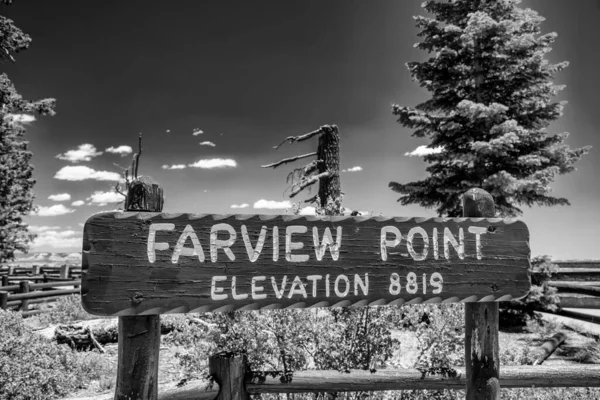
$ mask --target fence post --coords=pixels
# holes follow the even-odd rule
[[[5,310],[7,310],[8,306],[7,304],[8,302],[8,297],[9,293],[5,291],[0,291],[0,309]]]
[[[465,353],[466,375],[466,400],[500,400],[499,370],[500,366],[499,353],[499,302],[466,302],[465,307]],[[467,191],[463,196],[463,217],[480,217],[491,218],[495,217],[495,206],[493,198],[489,193],[481,189],[474,188]]]
[[[118,365],[115,400],[156,400],[158,396],[158,368],[160,344],[160,315],[144,315],[119,317],[118,340]],[[152,178],[144,176],[131,182],[128,187],[128,191],[125,204],[127,211],[141,211],[158,212],[162,211],[163,201],[163,190]]]
[[[243,354],[219,353],[209,357],[209,373],[219,385],[219,393],[215,400],[248,400],[250,398],[245,386],[245,376],[248,369],[247,364],[247,357]]]
[[[65,279],[69,278],[69,265],[63,264],[65,265],[61,265],[60,270],[60,277],[61,279]]]
[[[27,280],[23,280],[25,281],[20,281],[19,285],[20,287],[20,293],[29,293],[30,291],[30,282]],[[29,300],[22,300],[21,303],[19,310],[24,312],[25,311],[29,311]]]
[[[8,286],[9,284],[9,280],[8,282],[9,277],[8,274],[2,276],[2,286]]]

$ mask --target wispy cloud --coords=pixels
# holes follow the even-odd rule
[[[300,210],[299,215],[316,215],[316,211],[315,207],[309,206],[305,206],[307,207],[304,207]]]
[[[187,165],[190,167],[208,169],[228,167],[237,167],[237,162],[232,159],[224,159],[217,158],[213,159],[203,159]]]
[[[198,128],[195,128],[193,131],[193,135],[196,136],[204,133],[203,131]]]
[[[35,116],[27,114],[10,114],[10,113],[5,116],[5,119],[9,119],[12,121],[10,122],[23,123],[25,124],[30,123],[36,121],[36,120]]]
[[[59,180],[76,181],[81,181],[91,179],[102,181],[119,181],[123,178],[118,173],[106,171],[97,171],[86,166],[65,166],[55,174],[54,178]]]
[[[169,166],[170,165],[164,164],[166,165],[162,165],[162,169],[171,170],[185,169],[187,167],[183,164],[177,164]]]
[[[364,169],[360,166],[356,166],[346,169],[344,169],[340,172],[356,172],[361,171]]]
[[[82,200],[79,200],[75,201],[70,205],[78,207],[84,205],[85,203],[86,202]]]
[[[36,233],[44,232],[50,230],[56,230],[60,229],[60,226],[44,226],[30,225],[29,224],[28,229],[31,233]]]
[[[236,209],[241,209],[249,207],[249,204],[247,203],[243,203],[238,205],[236,204],[231,205],[231,208]]]
[[[114,154],[118,154],[122,157],[132,153],[132,147],[127,145],[121,145],[117,147],[112,146],[104,150],[106,151],[106,152]]]
[[[277,201],[261,199],[254,203],[253,208],[258,209],[287,209],[291,207],[291,202],[286,200],[284,201]]]
[[[79,232],[71,230],[60,231],[56,230],[41,231],[31,245],[33,248],[37,248],[47,246],[55,248],[81,247],[82,239]]]
[[[416,156],[423,156],[431,154],[435,154],[443,152],[443,147],[440,147],[430,148],[425,145],[421,145],[411,152],[407,152],[403,155],[411,157]]]
[[[48,199],[55,201],[67,201],[71,199],[71,195],[67,193],[62,193],[60,194],[53,194],[48,197]]]
[[[96,191],[89,197],[85,200],[88,200],[90,205],[93,204],[99,206],[104,206],[110,203],[119,203],[125,200],[124,196],[116,192],[112,191],[106,192],[100,191]]]
[[[38,206],[37,212],[32,213],[32,215],[43,216],[56,216],[68,214],[74,212],[75,210],[66,207],[62,204],[57,204],[59,205],[54,205],[49,207],[43,206]]]
[[[103,154],[102,152],[98,152],[96,148],[91,144],[80,144],[77,149],[68,151],[63,154],[59,154],[55,157],[64,160],[69,161],[74,163],[84,161],[89,161],[93,158]]]
[[[216,144],[210,141],[204,141],[199,143],[202,146],[208,146],[215,147],[216,145]]]

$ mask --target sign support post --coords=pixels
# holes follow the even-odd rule
[[[493,301],[489,302],[465,302],[465,354],[466,376],[466,400],[500,400],[499,369],[500,365],[499,352],[499,302]],[[492,196],[482,189],[471,189],[463,195],[463,217],[480,217],[491,218],[495,217],[495,205]]]
[[[142,315],[140,316],[120,316],[118,326],[118,365],[115,400],[156,400],[158,396],[158,368],[161,333],[160,332],[160,315]],[[130,184],[127,192],[126,207],[127,211],[145,211],[158,212],[162,211],[163,201],[163,189],[149,177],[141,177]],[[131,299],[132,305],[139,301],[133,292]]]

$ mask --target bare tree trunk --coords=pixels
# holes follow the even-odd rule
[[[341,195],[341,187],[339,174],[340,156],[339,147],[340,139],[338,129],[336,125],[332,125],[323,127],[324,132],[319,137],[317,153],[317,159],[322,160],[318,165],[318,170],[319,174],[324,172],[329,171],[329,175],[323,178],[319,183],[319,195],[321,207],[326,207],[329,198],[333,200],[337,198]]]

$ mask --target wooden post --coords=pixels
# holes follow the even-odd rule
[[[61,279],[65,279],[69,278],[69,266],[65,264],[66,265],[61,265],[60,270],[60,277]]]
[[[324,208],[327,206],[328,200],[330,197],[333,201],[341,195],[341,186],[339,174],[340,156],[339,148],[340,138],[338,128],[336,125],[322,127],[324,133],[319,136],[317,155],[317,159],[322,161],[318,165],[318,170],[319,174],[329,171],[329,175],[321,179],[319,183],[319,190],[320,206]]]
[[[20,289],[20,293],[29,293],[30,291],[30,283],[28,280],[24,280],[19,283]],[[19,310],[25,312],[25,311],[29,311],[29,300],[22,300],[21,303]]]
[[[143,316],[133,316],[119,317],[118,346],[118,365],[115,400],[156,400],[158,396],[158,369],[160,342],[160,315],[145,315]],[[163,201],[163,190],[151,177],[141,177],[130,183],[125,203],[127,211],[143,211],[158,212],[162,211]]]
[[[8,286],[9,284],[8,277],[9,279],[8,273],[7,275],[3,275],[2,278],[2,286]]]
[[[209,360],[209,373],[219,385],[219,393],[215,400],[248,400],[250,398],[245,386],[245,376],[248,369],[246,356],[242,354],[220,353],[211,356]]]
[[[7,310],[8,306],[7,304],[8,302],[8,297],[9,293],[5,291],[0,291],[0,309],[5,310]]]
[[[467,302],[465,306],[465,354],[466,376],[466,400],[500,400],[499,370],[500,366],[499,353],[499,302]],[[463,217],[480,217],[491,218],[495,217],[495,205],[492,196],[484,190],[475,188],[467,191],[463,196]]]

